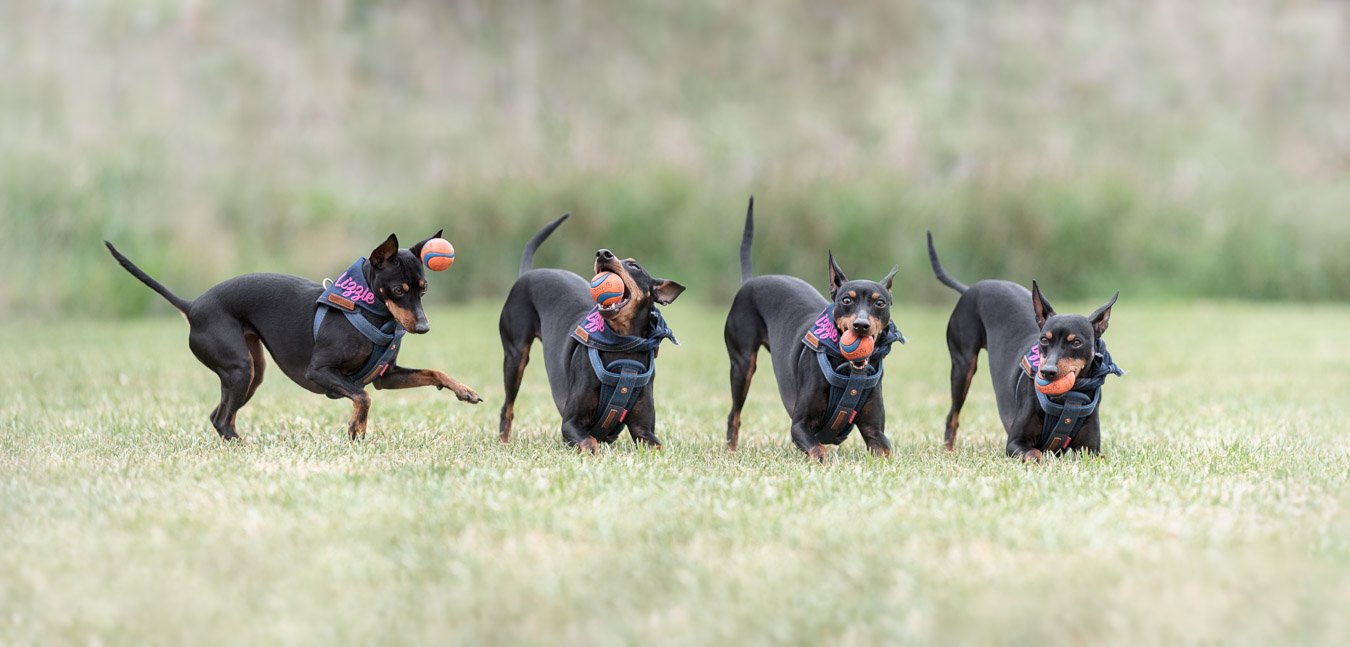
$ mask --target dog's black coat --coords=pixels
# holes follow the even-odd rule
[[[831,412],[827,409],[830,387],[819,367],[816,355],[802,343],[803,336],[829,303],[815,288],[799,278],[781,275],[752,276],[750,250],[753,233],[753,198],[747,211],[741,251],[742,285],[735,297],[725,325],[725,340],[730,360],[732,407],[727,420],[727,445],[732,452],[738,447],[741,413],[756,366],[760,346],[769,348],[781,399],[792,420],[791,437],[796,446],[813,458],[822,461],[828,450],[815,435],[815,430],[824,429]],[[882,281],[848,280],[830,253],[829,258],[830,295],[835,305],[835,326],[841,330],[850,327],[859,335],[878,335],[890,324],[892,297],[890,290],[896,271],[892,270]],[[888,456],[892,446],[885,434],[885,413],[880,383],[856,416],[856,425],[868,448],[877,455]]]
[[[1044,415],[1038,401],[1033,380],[1025,376],[1019,361],[1035,342],[1041,344],[1040,376],[1051,381],[1067,370],[1084,371],[1092,364],[1097,340],[1106,330],[1118,293],[1089,316],[1055,313],[1034,281],[1032,291],[1009,281],[984,280],[967,287],[949,276],[942,267],[929,232],[928,245],[931,265],[939,281],[961,294],[949,320],[947,338],[951,359],[951,407],[946,421],[944,444],[949,451],[954,447],[960,413],[976,371],[979,350],[986,349],[999,413],[1007,434],[1006,454],[1035,460],[1041,456],[1039,445],[1044,428]],[[1071,450],[1100,451],[1100,404],[1067,447]]]
[[[499,327],[504,353],[504,378],[506,398],[500,414],[499,431],[500,442],[509,442],[516,400],[534,339],[542,340],[545,367],[555,404],[562,417],[562,435],[565,442],[582,450],[595,451],[599,442],[612,443],[621,431],[602,437],[592,436],[590,430],[599,412],[601,385],[590,364],[587,347],[571,337],[571,333],[595,305],[590,296],[588,281],[574,273],[559,269],[533,269],[533,256],[538,247],[571,214],[565,214],[536,233],[524,248],[519,277],[511,289],[502,310]],[[601,312],[609,326],[620,334],[644,337],[649,333],[655,304],[670,304],[686,288],[668,279],[654,278],[633,259],[620,260],[607,248],[596,253],[595,272],[611,271],[624,280],[626,300],[613,312]],[[653,384],[649,384],[631,408],[625,423],[634,441],[659,448],[662,444],[655,434],[654,376]],[[646,352],[600,352],[605,363],[627,358],[644,364],[649,360]]]
[[[210,418],[221,438],[236,439],[235,415],[251,398],[264,377],[265,358],[261,349],[265,346],[282,372],[302,387],[315,393],[351,399],[355,409],[348,428],[351,439],[364,434],[370,399],[363,386],[346,377],[364,367],[374,348],[372,343],[341,316],[326,317],[316,337],[313,328],[318,297],[324,290],[318,282],[296,276],[266,273],[242,275],[216,285],[191,302],[177,296],[150,277],[105,240],[109,252],[129,272],[167,300],[184,315],[190,326],[189,347],[197,358],[220,377],[222,398]],[[410,332],[421,334],[430,330],[421,303],[426,284],[419,252],[425,240],[409,249],[399,249],[396,236],[391,235],[369,255],[364,271],[367,283],[389,309],[390,317]],[[482,401],[473,389],[439,371],[407,368],[394,364],[372,383],[378,390],[433,386],[451,389],[460,400],[475,403]],[[377,328],[389,321],[361,311]]]

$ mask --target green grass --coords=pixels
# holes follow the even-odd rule
[[[947,404],[943,309],[899,308],[897,320],[912,340],[889,360],[886,395],[895,454],[888,462],[869,457],[855,434],[826,466],[811,465],[789,443],[786,420],[767,369],[753,388],[739,454],[723,451],[726,365],[720,342],[721,311],[679,302],[665,310],[684,345],[663,351],[657,385],[664,452],[641,451],[626,440],[587,458],[563,447],[539,362],[528,373],[512,444],[498,445],[494,432],[501,393],[494,303],[433,311],[431,335],[411,340],[403,358],[411,365],[441,367],[478,388],[487,402],[474,408],[435,390],[376,393],[368,439],[349,443],[343,430],[351,407],[300,391],[275,370],[240,417],[241,444],[219,442],[206,420],[218,386],[185,348],[186,326],[178,319],[0,325],[12,359],[0,389],[0,644],[443,643],[842,643],[919,642],[945,644],[1343,644],[1350,639],[1350,437],[1346,423],[1350,352],[1337,331],[1350,330],[1350,307],[1123,303],[1118,306],[1107,338],[1128,376],[1109,381],[1104,404],[1104,460],[1069,458],[1031,466],[1005,459],[987,376],[978,377],[956,453],[940,450],[940,426]]]

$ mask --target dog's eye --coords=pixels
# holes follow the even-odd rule
[[[1082,341],[1080,340],[1075,339],[1072,343],[1072,347],[1077,348],[1081,347],[1082,345]]]
[[[878,308],[883,308],[887,307],[888,304],[883,300],[877,300],[874,305]]]
[[[841,300],[841,304],[847,306],[852,304],[853,303],[853,299],[849,297],[843,297]]]
[[[1042,336],[1039,341],[1040,345],[1043,346],[1048,345],[1049,341],[1046,337]]]
[[[392,294],[396,297],[402,297],[404,294],[404,290],[400,287],[394,287],[392,290]]]

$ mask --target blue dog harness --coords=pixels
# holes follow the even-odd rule
[[[871,393],[881,381],[884,371],[882,360],[890,353],[892,344],[898,342],[904,344],[907,340],[891,321],[877,339],[867,367],[857,369],[842,354],[839,347],[839,333],[834,323],[834,304],[826,308],[807,332],[802,340],[806,348],[815,352],[821,372],[830,386],[827,410],[831,412],[825,429],[815,430],[816,439],[823,444],[838,444],[844,441],[854,428],[857,414],[866,403]]]
[[[317,343],[320,328],[329,309],[335,309],[343,313],[347,321],[373,344],[374,348],[367,363],[358,371],[346,377],[363,386],[378,378],[395,362],[402,339],[406,332],[397,322],[383,302],[371,290],[364,275],[364,267],[367,261],[364,257],[354,262],[336,281],[325,285],[325,291],[318,297],[312,333]],[[391,319],[378,328],[362,314],[361,309],[381,318]]]
[[[1124,371],[1115,364],[1106,348],[1104,340],[1097,338],[1093,362],[1087,371],[1088,375],[1078,377],[1072,389],[1060,396],[1051,396],[1035,389],[1039,404],[1044,414],[1044,423],[1040,446],[1041,451],[1060,451],[1066,449],[1083,426],[1087,418],[1094,413],[1100,401],[1102,387],[1108,375],[1124,376]],[[1033,344],[1032,348],[1023,358],[1021,364],[1024,376],[1040,384],[1037,374],[1040,363],[1039,344]]]
[[[669,337],[675,344],[679,343],[656,308],[652,308],[650,331],[646,337],[619,335],[608,327],[596,306],[575,328],[570,337],[587,347],[591,367],[601,384],[598,415],[588,431],[593,435],[611,436],[621,431],[626,425],[626,417],[654,376],[654,360],[662,340]],[[647,352],[646,366],[640,361],[628,359],[618,359],[606,364],[600,356],[600,352]]]

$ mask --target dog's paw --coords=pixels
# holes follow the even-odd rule
[[[579,452],[585,453],[594,454],[598,451],[599,443],[594,437],[587,437],[576,445]]]
[[[1043,455],[1041,451],[1037,449],[1033,449],[1026,452],[1022,455],[1022,458],[1025,463],[1039,463],[1043,461]]]
[[[460,387],[454,389],[454,391],[458,400],[472,404],[477,404],[482,402],[482,398],[471,388],[461,384]]]

